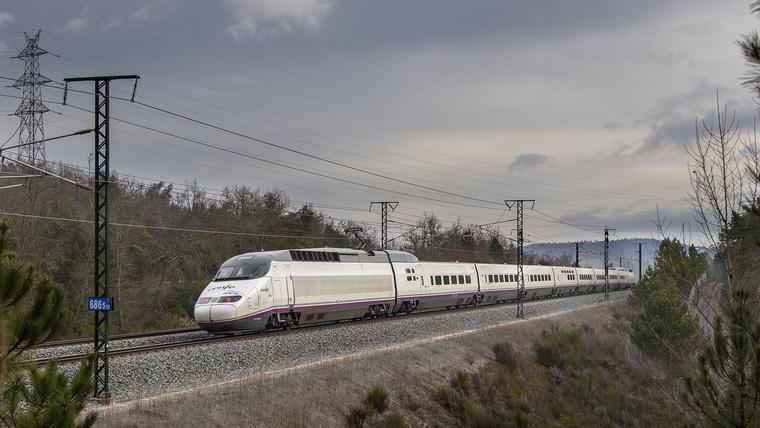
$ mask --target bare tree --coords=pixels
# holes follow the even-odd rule
[[[709,242],[717,250],[717,255],[727,274],[727,286],[731,291],[736,275],[736,255],[731,250],[727,237],[734,215],[743,205],[744,170],[741,160],[741,128],[734,112],[729,114],[725,105],[721,110],[719,97],[716,93],[716,116],[714,122],[706,120],[695,121],[696,135],[695,143],[687,148],[691,161],[689,162],[691,189],[689,200],[695,212],[695,218]]]

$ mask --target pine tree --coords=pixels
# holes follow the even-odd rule
[[[88,359],[81,364],[76,375],[70,380],[59,371],[56,363],[51,363],[43,370],[25,367],[20,357],[25,350],[46,340],[61,328],[64,316],[63,289],[48,278],[36,275],[31,266],[17,259],[14,253],[10,251],[10,236],[8,224],[0,221],[0,426],[15,427],[60,427],[89,426],[94,423],[94,415],[88,415],[78,426],[75,422],[92,388],[93,358]]]
[[[739,289],[733,295],[732,303],[725,328],[720,318],[716,319],[712,346],[706,348],[699,356],[697,373],[685,378],[684,401],[695,414],[702,426],[720,426],[737,427],[760,426],[760,346],[760,322],[753,316],[749,303],[749,294]]]

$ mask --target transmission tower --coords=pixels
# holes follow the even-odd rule
[[[38,46],[41,30],[39,30],[32,36],[24,32],[26,47],[15,57],[24,61],[25,65],[23,75],[12,84],[13,87],[22,91],[22,100],[14,114],[20,118],[20,123],[18,132],[19,138],[19,144],[24,144],[18,148],[18,158],[33,164],[44,163],[46,159],[44,142],[29,144],[44,139],[44,133],[43,114],[50,110],[42,103],[42,86],[52,81],[39,73],[39,57],[49,52]]]
[[[531,203],[531,210],[534,208],[535,200],[524,200],[518,199],[516,200],[505,200],[506,205],[511,212],[512,207],[516,207],[517,235],[517,308],[516,317],[521,319],[524,315],[524,305],[523,301],[525,296],[524,263],[524,235],[523,231],[524,227],[524,203],[527,202]]]

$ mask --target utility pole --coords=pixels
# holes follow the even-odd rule
[[[399,202],[393,201],[375,201],[370,203],[370,207],[369,211],[371,212],[374,205],[378,203],[381,207],[381,249],[386,250],[388,246],[388,233],[387,229],[388,217],[388,207],[391,207],[391,212],[395,211],[396,207],[398,206]]]
[[[517,299],[517,308],[516,317],[521,319],[524,315],[524,301],[525,292],[524,269],[524,252],[523,248],[524,244],[524,217],[523,213],[524,209],[524,202],[531,202],[531,211],[535,205],[535,200],[519,199],[513,199],[504,201],[510,212],[513,207],[516,207],[517,235],[517,284],[518,288]]]
[[[604,300],[607,301],[609,300],[609,231],[614,231],[617,229],[611,229],[605,226],[604,231],[604,263],[605,275],[604,296]]]
[[[94,168],[95,219],[94,288],[95,296],[89,298],[89,309],[94,311],[94,348],[95,354],[94,397],[106,403],[110,402],[109,377],[109,312],[113,309],[109,291],[108,257],[109,249],[108,233],[109,227],[109,183],[110,179],[109,158],[110,81],[127,79],[135,81],[131,100],[133,100],[139,75],[113,75],[70,78],[65,78],[64,101],[65,105],[69,82],[94,81],[95,133]]]
[[[575,244],[575,266],[576,268],[579,267],[579,244],[577,241]]]
[[[39,57],[49,52],[38,46],[41,30],[38,30],[32,37],[25,32],[26,46],[15,58],[23,60],[25,65],[23,75],[12,84],[13,87],[22,91],[22,100],[14,114],[20,118],[18,133],[19,138],[18,159],[28,162],[33,165],[44,163],[46,159],[44,142],[38,143],[32,143],[44,139],[44,131],[43,114],[49,111],[42,100],[41,87],[52,81],[39,73]]]
[[[639,277],[638,279],[640,283],[642,276],[642,243],[638,243],[638,259],[639,273]]]

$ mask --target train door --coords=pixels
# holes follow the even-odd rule
[[[260,296],[259,291],[254,289],[249,295],[247,299],[248,307],[250,310],[254,310],[260,306]]]
[[[274,306],[292,306],[294,297],[292,291],[292,279],[288,274],[287,267],[284,266],[272,265],[272,285],[274,301]]]
[[[421,264],[414,264],[412,270],[413,268],[413,279],[414,283],[418,285],[422,289],[424,290],[429,288],[431,284],[430,283],[430,278],[428,277],[426,281],[425,277],[424,270]]]
[[[287,297],[288,295],[287,302],[288,306],[292,308],[294,306],[295,302],[295,295],[294,291],[293,276],[289,275],[285,278],[287,293]]]

